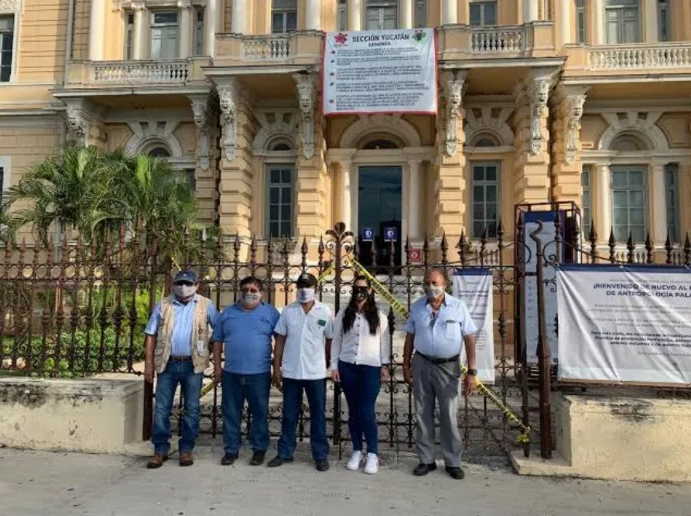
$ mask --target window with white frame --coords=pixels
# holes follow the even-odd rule
[[[125,27],[125,49],[124,56],[125,60],[133,60],[134,56],[134,13],[128,10],[125,14],[125,18],[126,22]]]
[[[581,218],[582,234],[586,237],[590,236],[592,217],[592,206],[591,202],[592,196],[591,186],[592,176],[592,167],[587,165],[582,167],[581,182],[582,189],[581,204]]]
[[[612,216],[615,240],[620,243],[626,242],[630,234],[635,242],[644,242],[647,236],[646,195],[646,168],[641,166],[613,166],[611,170]]]
[[[497,24],[497,1],[471,1],[469,13],[470,15],[470,26],[492,26]]]
[[[499,178],[500,172],[498,163],[477,162],[471,164],[472,184],[472,197],[471,201],[472,209],[472,229],[474,238],[481,238],[486,228],[489,239],[497,237],[497,228],[500,216],[500,200],[499,189],[500,183]]]
[[[668,164],[665,168],[665,183],[666,205],[668,233],[671,242],[676,243],[680,242],[680,222],[679,199],[679,168],[677,164]]]
[[[425,28],[427,25],[427,4],[426,0],[416,0],[415,7],[415,13],[414,26],[417,28]]]
[[[579,43],[585,43],[586,39],[586,11],[585,0],[576,0],[576,41]]]
[[[204,52],[204,35],[205,37],[204,28],[204,8],[196,8],[195,11],[195,20],[194,47],[194,56],[202,56]]]
[[[670,15],[669,4],[668,0],[658,0],[658,37],[659,41],[671,41],[670,32]]]
[[[388,30],[398,28],[398,8],[397,6],[398,0],[366,0],[366,30]]]
[[[152,13],[151,36],[150,55],[151,59],[174,59],[179,55],[178,40],[179,35],[178,16],[178,12],[174,11],[157,11]]]
[[[272,34],[284,34],[293,32],[297,30],[297,0],[272,0]]]
[[[2,15],[0,18],[0,82],[9,82],[12,76],[12,72],[14,45],[14,15]]]
[[[295,167],[291,164],[269,164],[267,167],[268,205],[267,226],[268,234],[273,238],[288,237],[292,237],[294,233],[294,195]]]
[[[607,43],[612,44],[632,43],[640,41],[640,7],[639,0],[606,0],[606,21]]]
[[[347,0],[337,0],[337,31],[347,31]]]

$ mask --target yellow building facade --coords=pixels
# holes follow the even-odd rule
[[[661,250],[668,235],[677,245],[689,229],[691,174],[691,1],[679,0],[0,0],[0,166],[3,192],[19,180],[24,169],[70,138],[106,149],[165,156],[187,174],[197,193],[202,218],[241,238],[297,237],[315,248],[323,232],[341,220],[357,235],[367,226],[379,236],[383,227],[393,224],[418,248],[427,235],[433,247],[445,233],[452,246],[462,235],[495,239],[500,219],[507,239],[513,238],[515,204],[571,200],[581,208],[585,235],[593,219],[600,244],[605,245],[612,227],[620,243],[630,235],[639,243],[649,234],[655,247]],[[437,115],[321,116],[321,68],[325,32],[392,29],[436,26],[439,109]]]

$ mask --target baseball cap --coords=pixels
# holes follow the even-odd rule
[[[304,287],[309,288],[317,286],[317,278],[313,275],[309,273],[302,273],[296,281],[297,287]]]
[[[183,282],[198,283],[198,276],[194,271],[190,270],[180,270],[176,275],[174,279],[174,283]]]

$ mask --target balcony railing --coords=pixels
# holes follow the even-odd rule
[[[588,69],[593,70],[637,70],[641,71],[651,69],[687,68],[691,67],[691,44],[686,43],[654,44],[619,45],[615,47],[601,47],[589,49],[588,62]]]
[[[471,33],[470,52],[475,53],[515,53],[524,51],[526,47],[526,38],[525,27],[517,27],[476,28],[471,28]]]
[[[145,61],[101,62],[92,63],[92,84],[121,84],[125,83],[142,84],[149,84],[184,83],[189,79],[190,72],[188,60],[176,60],[174,61]]]
[[[269,37],[254,37],[242,40],[242,54],[245,60],[253,62],[259,61],[282,60],[289,59],[292,55],[291,39],[287,36],[273,36]]]

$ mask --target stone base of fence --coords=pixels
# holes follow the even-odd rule
[[[554,424],[556,432],[556,453],[551,460],[543,460],[535,453],[527,460],[522,453],[511,453],[511,462],[520,475],[574,477],[598,479],[661,482],[691,482],[691,443],[684,437],[691,432],[691,402],[686,400],[671,400],[648,398],[605,397],[556,393],[554,397]]]
[[[143,384],[142,380],[93,380],[37,379],[20,377],[0,378],[0,444],[10,447],[56,451],[68,451],[92,453],[135,454],[137,449],[143,449],[141,442],[143,419]]]

